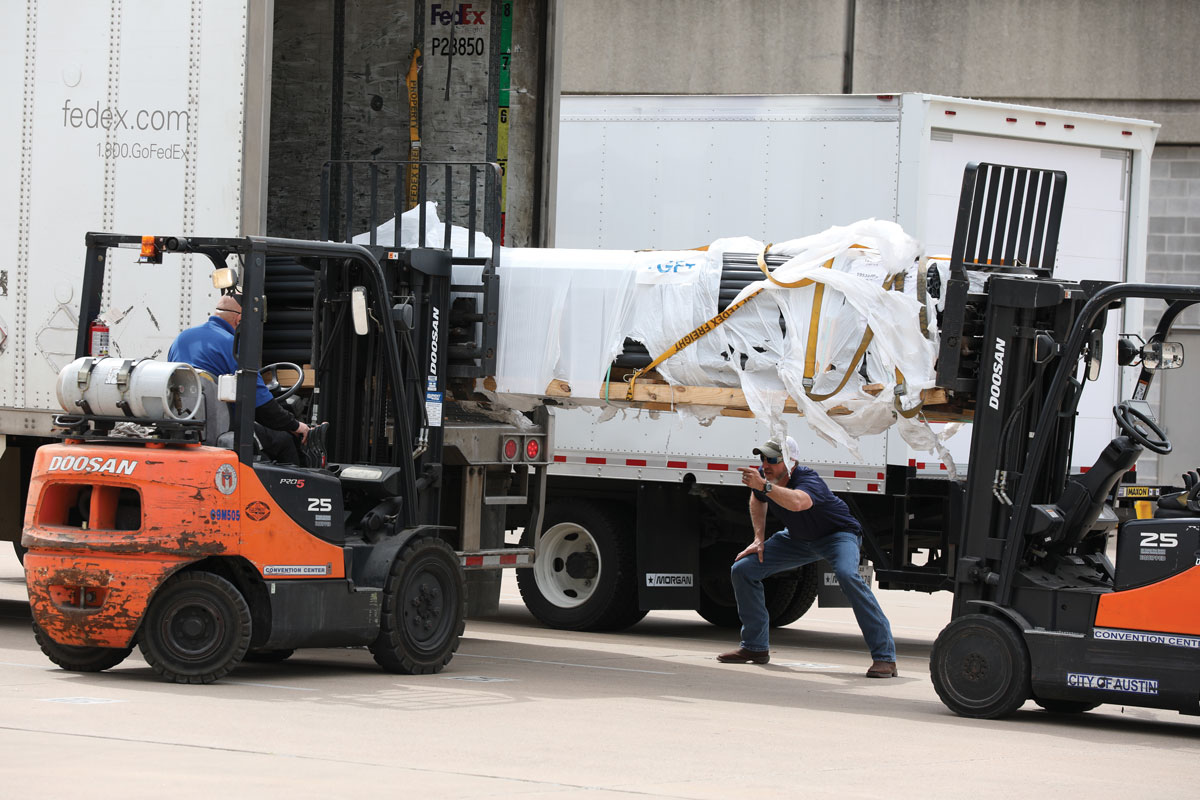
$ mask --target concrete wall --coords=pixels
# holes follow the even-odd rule
[[[1160,142],[1200,142],[1200,51],[1190,45],[1200,39],[1200,3],[1187,0],[748,0],[605,0],[564,0],[563,93],[841,93],[845,76],[848,11],[853,13],[853,43],[848,60],[854,93],[919,91],[1149,118],[1164,125]]]
[[[606,0],[564,0],[562,93],[836,93],[842,90],[846,8],[841,0]]]
[[[1147,244],[1147,280],[1151,282],[1176,283],[1193,283],[1200,274],[1200,147],[1164,146],[1156,149],[1152,165],[1149,229]],[[1192,308],[1183,318],[1189,325],[1200,326],[1200,309]]]

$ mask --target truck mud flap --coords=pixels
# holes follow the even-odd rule
[[[637,489],[637,571],[638,601],[641,609],[697,609],[700,600],[699,548],[698,544],[701,527],[699,504],[677,485],[641,483]]]
[[[817,563],[818,571],[818,606],[822,608],[849,608],[850,604],[841,588],[837,577],[832,566],[827,562],[823,560]],[[864,562],[859,564],[859,573],[870,587],[872,583],[874,571],[870,563]]]

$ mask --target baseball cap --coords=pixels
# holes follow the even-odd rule
[[[774,440],[770,440],[753,449],[753,453],[762,457],[772,464],[781,462],[783,456],[783,452],[781,444]]]

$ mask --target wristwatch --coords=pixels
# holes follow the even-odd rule
[[[773,487],[773,483],[766,481],[763,490],[763,494],[768,494],[772,491]]]

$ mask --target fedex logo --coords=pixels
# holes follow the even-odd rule
[[[484,17],[486,10],[474,10],[472,3],[462,3],[452,10],[446,10],[439,4],[433,4],[430,9],[430,25],[479,25],[486,24]]]

